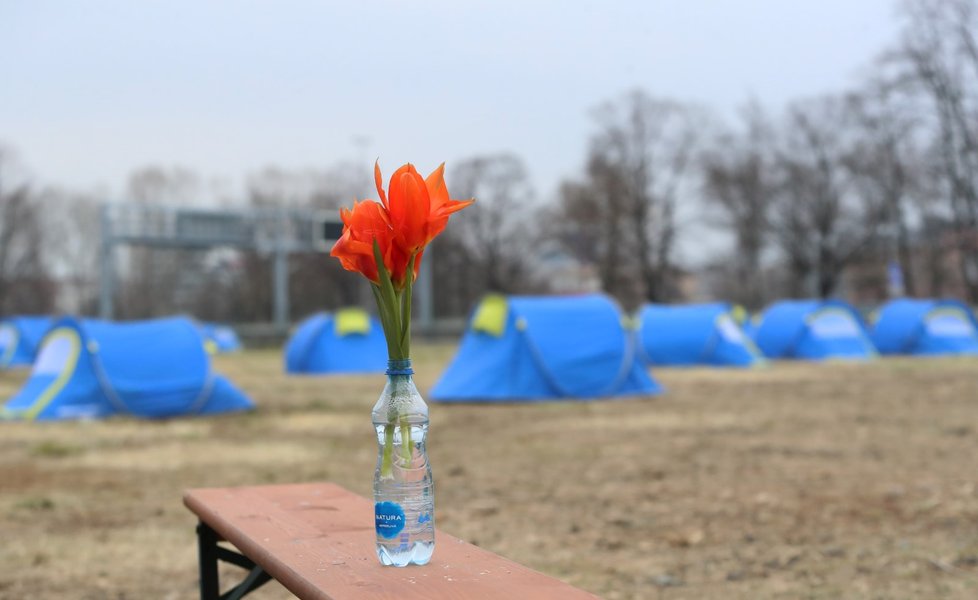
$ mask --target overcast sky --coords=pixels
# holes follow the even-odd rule
[[[473,2],[440,0],[394,1],[96,1],[0,0],[0,142],[13,147],[38,182],[121,194],[129,171],[144,165],[186,166],[203,174],[237,182],[263,166],[314,167],[354,158],[368,164],[377,156],[387,171],[408,160],[423,170],[478,153],[513,151],[525,159],[540,196],[551,195],[561,177],[571,174],[583,163],[592,106],[638,86],[653,94],[701,103],[727,115],[751,96],[776,109],[791,99],[844,89],[897,34],[893,0],[704,0],[566,1],[500,0]]]

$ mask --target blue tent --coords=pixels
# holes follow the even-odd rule
[[[900,299],[889,302],[880,309],[872,334],[872,339],[882,354],[938,355],[943,354],[978,354],[978,320],[966,304],[952,300],[930,300]]]
[[[100,418],[119,413],[148,418],[209,414],[253,409],[252,402],[223,377],[213,373],[198,329],[192,321],[180,317],[139,322],[116,323],[65,318],[54,323],[42,342],[41,349],[30,376],[21,389],[2,409],[4,416],[29,420],[50,420],[80,418]]]
[[[677,366],[701,365],[747,367],[759,364],[764,359],[753,343],[737,324],[731,313],[731,305],[723,303],[680,305],[646,304],[639,313],[640,325],[639,335],[642,356],[650,365]]]
[[[798,359],[817,360],[834,358],[860,360],[872,358],[876,353],[859,314],[846,302],[831,300],[790,300],[775,303],[766,309],[755,333],[755,343],[766,357],[776,359]]]
[[[575,297],[487,297],[475,312],[455,357],[429,394],[433,401],[484,401],[582,399],[612,396],[657,394],[662,389],[649,376],[638,358],[635,334],[623,325],[624,318],[616,305],[606,297],[598,295]]]
[[[238,336],[234,329],[230,326],[213,323],[197,323],[205,342],[205,348],[212,354],[238,351],[242,349],[242,345]]]
[[[285,351],[285,365],[287,373],[300,374],[365,373],[385,372],[387,366],[387,350],[386,339],[380,322],[361,309],[347,308],[334,313],[318,313],[302,322],[288,342]]]
[[[756,341],[756,333],[762,319],[762,315],[759,313],[746,318],[740,325],[741,329],[745,335],[753,341]]]
[[[18,316],[0,320],[0,369],[21,366],[28,366],[33,364],[41,340],[53,321],[52,317],[42,316]]]

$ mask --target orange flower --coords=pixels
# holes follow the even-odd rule
[[[395,233],[395,243],[409,256],[421,250],[445,229],[450,215],[472,204],[474,200],[457,201],[450,198],[444,179],[444,163],[432,172],[427,179],[423,179],[409,162],[394,172],[389,185],[389,197],[384,192],[379,164],[375,163],[375,182],[380,198],[389,213],[392,227]]]
[[[344,225],[342,234],[329,253],[340,260],[344,269],[361,273],[374,284],[374,291],[391,359],[407,359],[410,355],[410,321],[411,289],[407,286],[417,278],[425,248],[444,229],[451,214],[471,204],[473,200],[460,201],[451,199],[444,181],[444,163],[423,180],[410,163],[396,170],[385,193],[378,161],[375,165],[375,182],[381,203],[371,200],[355,202],[352,210],[342,208],[340,214]],[[407,271],[413,260],[413,274]]]
[[[413,282],[417,277],[426,245],[443,231],[451,214],[471,204],[474,200],[458,201],[450,198],[444,180],[444,163],[423,180],[411,163],[396,170],[391,179],[387,194],[383,188],[379,164],[375,163],[375,182],[381,203],[371,200],[355,202],[352,210],[343,208],[340,212],[344,225],[343,233],[332,249],[330,255],[339,258],[344,269],[361,273],[375,284],[379,284],[379,275],[373,252],[373,242],[377,240],[385,266],[390,274],[394,289],[403,290],[407,282],[409,263],[414,256]]]
[[[379,283],[379,273],[373,250],[374,239],[379,244],[385,265],[389,271],[394,272],[393,233],[388,214],[384,207],[371,199],[360,202],[355,202],[352,210],[341,208],[340,215],[344,224],[343,233],[331,250],[330,255],[339,259],[344,269],[360,273],[376,284]],[[402,274],[406,267],[406,263],[401,269]]]

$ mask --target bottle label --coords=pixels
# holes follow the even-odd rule
[[[405,515],[402,507],[394,502],[386,501],[375,504],[375,520],[376,534],[386,539],[393,539],[404,529],[405,523]]]

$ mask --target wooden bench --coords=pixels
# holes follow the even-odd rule
[[[198,533],[201,599],[205,600],[238,599],[273,578],[302,600],[409,600],[514,599],[564,600],[593,599],[597,597],[437,530],[435,554],[428,566],[399,568],[381,566],[374,551],[374,503],[331,483],[249,487],[196,489],[185,492],[184,503],[199,518]],[[243,581],[222,595],[219,591],[218,560],[229,562],[250,571]],[[218,544],[222,539],[233,545],[239,553]]]

